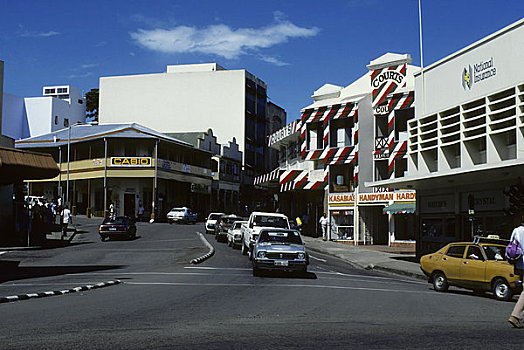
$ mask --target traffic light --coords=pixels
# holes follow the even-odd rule
[[[504,208],[504,215],[512,216],[516,214],[524,208],[524,187],[520,181],[518,184],[507,187],[503,190],[504,195],[508,198],[509,202],[509,206]]]

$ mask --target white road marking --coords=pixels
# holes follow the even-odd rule
[[[149,285],[154,286],[154,285],[177,286],[189,286],[193,287],[198,286],[227,287],[277,287],[300,288],[321,288],[332,289],[353,290],[374,291],[392,293],[390,292],[427,294],[440,295],[454,295],[449,293],[436,293],[433,291],[420,291],[406,290],[392,289],[376,288],[354,287],[345,286],[325,285],[290,284],[271,284],[249,283],[191,283],[169,282],[125,282],[126,285]]]
[[[315,260],[323,262],[327,262],[327,261],[326,259],[322,259],[314,256],[310,254],[309,253],[309,257]]]
[[[186,266],[185,269],[193,269],[212,270],[235,270],[250,271],[253,269],[249,268],[228,268],[210,267],[191,266]]]
[[[1,253],[0,251],[0,255],[2,255],[6,253],[6,251],[2,251]]]

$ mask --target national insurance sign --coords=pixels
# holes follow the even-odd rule
[[[110,163],[112,167],[151,167],[152,165],[152,158],[150,157],[111,157],[111,163]]]

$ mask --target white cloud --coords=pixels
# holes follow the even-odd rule
[[[69,80],[70,79],[74,79],[85,78],[91,76],[92,76],[93,73],[91,72],[85,72],[87,73],[79,74],[74,74],[68,75]]]
[[[229,59],[234,59],[244,54],[284,43],[293,38],[303,38],[315,36],[319,31],[317,27],[308,28],[300,27],[284,19],[282,13],[275,13],[275,23],[259,28],[242,28],[234,29],[224,24],[212,25],[202,28],[190,26],[177,26],[170,29],[155,29],[149,30],[139,29],[135,32],[130,33],[131,38],[139,45],[150,50],[166,53],[196,53],[213,54]],[[276,64],[286,64],[274,58],[265,58],[268,62]]]
[[[55,31],[42,32],[32,31],[22,30],[18,32],[18,36],[23,37],[31,37],[35,38],[40,37],[49,37],[57,35],[61,34],[60,33]]]
[[[273,64],[279,66],[286,66],[290,64],[286,62],[284,62],[275,57],[260,55],[259,57],[262,61]]]

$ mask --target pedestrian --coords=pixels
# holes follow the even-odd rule
[[[513,327],[518,328],[524,328],[524,326],[521,322],[524,316],[524,292],[521,292],[519,298],[512,311],[508,321]],[[524,213],[521,216],[521,224],[513,230],[510,240],[511,243],[514,239],[518,241],[521,247],[524,247]],[[515,264],[515,274],[518,274],[520,277],[521,282],[524,276],[524,258],[522,254]]]
[[[115,214],[114,208],[114,204],[111,202],[110,201],[109,209],[109,213],[111,218],[113,218]]]
[[[68,207],[69,207],[69,204],[67,202],[62,211],[62,239],[64,239],[67,235],[67,231],[69,223],[73,224],[72,223],[72,218],[71,213]]]
[[[297,216],[296,219],[296,225],[298,230],[301,231],[303,224],[302,220],[300,216]]]
[[[137,214],[138,220],[140,223],[142,220],[142,219],[145,209],[142,203],[143,202],[139,202],[139,206]]]
[[[328,218],[327,218],[325,213],[324,212],[319,221],[319,222],[321,226],[323,239],[325,242],[327,239],[327,232]]]

